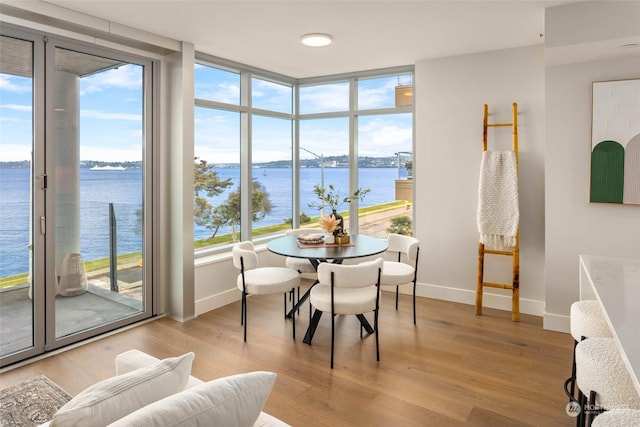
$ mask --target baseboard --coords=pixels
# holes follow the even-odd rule
[[[543,318],[543,328],[549,330],[561,332],[570,333],[570,320],[569,316],[565,315],[561,315],[546,313],[544,313]]]
[[[468,290],[443,286],[419,283],[417,287],[416,294],[420,296],[471,305],[475,305],[475,290]],[[511,311],[512,307],[511,302],[511,295],[500,295],[488,293],[484,293],[483,298],[483,307],[497,309],[507,311]],[[520,313],[542,317],[544,315],[545,303],[541,301],[520,298]]]
[[[418,283],[416,291],[417,296],[425,297],[470,305],[475,305],[475,291],[449,287]],[[239,300],[239,294],[235,288],[195,301],[195,314],[196,316],[232,303]],[[485,293],[483,297],[483,307],[492,308],[507,311],[511,311],[511,296]],[[546,318],[547,314],[544,312],[545,302],[520,298],[520,312],[524,314],[532,315]],[[410,286],[401,287],[401,293],[411,293]],[[561,329],[548,328],[545,322],[545,329],[559,330],[564,331]],[[564,316],[556,316],[561,319]]]
[[[220,293],[203,298],[195,301],[195,315],[198,316],[212,310],[219,308],[237,301],[240,299],[240,292],[235,288],[233,288]]]

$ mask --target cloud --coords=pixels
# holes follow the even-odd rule
[[[386,107],[393,107],[395,103],[395,85],[398,84],[391,80],[387,80],[384,85],[372,87],[359,87],[358,92],[358,109],[366,109]]]
[[[361,119],[358,131],[358,143],[360,155],[375,156],[388,156],[398,151],[411,151],[412,137],[413,132],[412,130],[410,116],[404,115],[391,115],[383,117],[376,116],[365,119]]]
[[[6,104],[0,104],[0,108],[2,109],[6,109],[16,111],[20,111],[31,112],[32,110],[32,106],[30,105],[7,104]]]
[[[16,144],[2,143],[2,150],[0,150],[0,162],[19,161],[27,160],[31,159],[31,146],[28,144]]]
[[[83,118],[90,118],[104,120],[122,120],[135,121],[142,122],[142,115],[138,114],[115,113],[111,113],[94,110],[81,110],[80,115]]]
[[[0,90],[18,93],[26,93],[32,91],[32,78],[25,78],[13,77],[5,75],[0,75]]]
[[[300,89],[300,108],[302,114],[311,113],[335,111],[347,111],[349,108],[349,87],[347,82],[342,83],[336,83],[324,85],[312,86],[302,86]]]
[[[221,82],[215,85],[206,84],[197,84],[196,89],[196,98],[204,99],[231,104],[237,105],[240,98],[240,88],[237,84],[226,82]]]
[[[132,146],[126,149],[119,148],[117,149],[101,146],[81,146],[80,151],[80,159],[86,161],[93,161],[97,160],[107,162],[142,161],[142,150],[140,144],[136,146]]]
[[[292,87],[260,79],[254,79],[252,86],[253,105],[258,108],[267,109],[289,113],[292,113],[292,102],[293,92]]]
[[[127,64],[115,69],[112,69],[88,76],[80,79],[80,90],[81,94],[98,92],[113,88],[124,89],[135,89],[139,90],[142,86],[143,82],[142,75],[142,67],[137,65]]]

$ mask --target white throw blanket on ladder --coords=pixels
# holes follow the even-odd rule
[[[496,249],[510,248],[515,246],[519,223],[518,182],[518,174],[515,155],[515,151],[484,151],[482,157],[479,184],[478,207],[478,228],[480,235],[480,243]]]

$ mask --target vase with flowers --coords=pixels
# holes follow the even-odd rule
[[[326,204],[332,211],[331,216],[337,221],[332,231],[334,236],[339,236],[346,235],[346,231],[344,227],[344,219],[337,211],[338,208],[344,204],[356,200],[362,201],[366,195],[372,189],[368,188],[358,188],[351,196],[341,197],[338,189],[332,184],[329,185],[328,189],[316,184],[313,190],[319,201],[309,203],[309,207],[319,209],[323,209]]]
[[[320,226],[325,233],[324,242],[327,244],[333,244],[335,241],[335,237],[333,233],[336,229],[340,221],[340,220],[333,216],[329,216],[321,215],[319,219]]]

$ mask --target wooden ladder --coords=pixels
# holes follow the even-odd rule
[[[512,321],[519,321],[519,226],[516,236],[516,243],[511,250],[503,250],[485,249],[484,243],[479,243],[478,250],[478,269],[477,278],[476,301],[475,309],[476,315],[482,315],[483,288],[488,287],[506,289],[512,289]],[[512,256],[513,261],[512,266],[512,283],[508,284],[484,282],[484,264],[485,254],[490,254],[508,256]],[[518,168],[518,137],[517,118],[518,112],[517,103],[513,103],[512,123],[488,123],[488,105],[485,104],[483,110],[483,145],[482,150],[487,152],[488,142],[488,128],[493,127],[511,127],[512,131],[513,145],[513,151],[515,152],[516,168]]]

